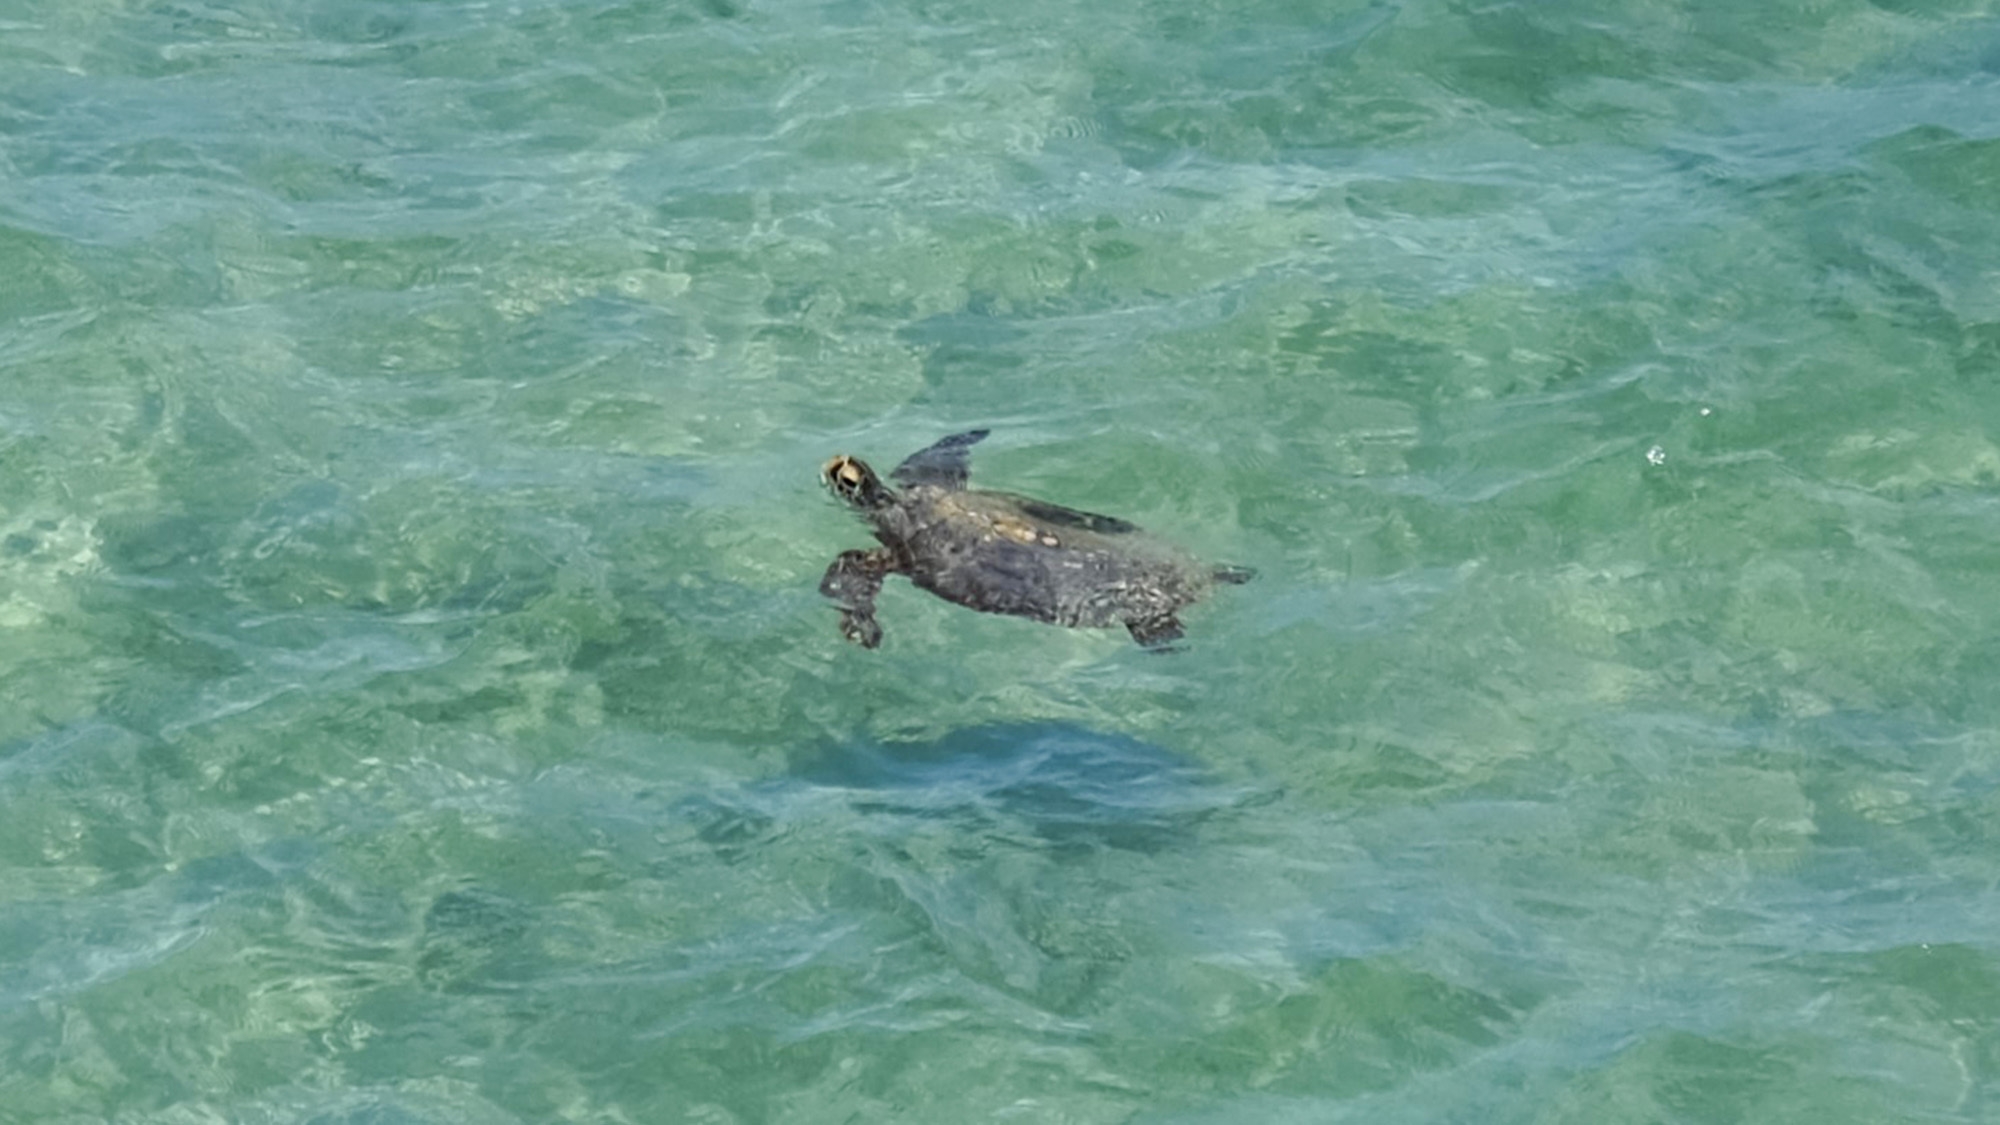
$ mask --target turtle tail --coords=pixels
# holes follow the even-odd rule
[[[1233,584],[1239,585],[1247,583],[1256,577],[1257,572],[1252,568],[1237,566],[1221,566],[1214,569],[1211,574],[1212,580],[1218,583]]]

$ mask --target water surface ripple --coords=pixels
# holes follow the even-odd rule
[[[2000,18],[1981,0],[1551,2],[624,0],[17,0],[0,13],[0,1020],[0,1122],[1510,1122],[1986,1123],[2000,1104],[2000,70]],[[979,425],[975,480],[1130,519],[1260,578],[1192,611],[1183,653],[965,612],[892,582],[879,652],[843,645],[816,579],[864,531],[815,487],[818,462],[842,450],[881,462]]]

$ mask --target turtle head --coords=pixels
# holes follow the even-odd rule
[[[864,461],[845,454],[832,457],[822,468],[822,480],[836,496],[851,506],[863,511],[871,511],[885,507],[895,501],[895,494],[883,484],[875,472]]]

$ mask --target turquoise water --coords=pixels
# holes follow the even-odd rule
[[[0,8],[0,1122],[285,1122],[1988,1122],[2000,1111],[2000,15],[1989,2],[1171,3],[7,0]],[[974,480],[1124,517],[1261,577],[1190,611],[1184,652],[964,611],[892,582],[878,652],[844,645],[815,582],[865,531],[817,488],[816,467],[835,451],[881,462],[979,425]]]

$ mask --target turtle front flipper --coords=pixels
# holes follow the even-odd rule
[[[829,566],[820,584],[820,592],[842,606],[840,627],[844,638],[871,650],[880,644],[882,631],[874,616],[874,604],[885,577],[896,570],[894,555],[886,547],[870,550],[851,550],[844,552]]]
[[[1024,514],[1047,523],[1082,529],[1105,535],[1122,535],[1138,533],[1138,526],[1124,520],[1023,497],[1010,497]]]
[[[1168,615],[1142,620],[1131,620],[1125,623],[1134,641],[1148,649],[1163,650],[1184,635],[1184,628],[1176,616]]]
[[[988,436],[989,430],[980,429],[949,436],[908,457],[891,472],[891,478],[902,485],[934,485],[955,490],[964,488],[969,472],[970,447]]]

